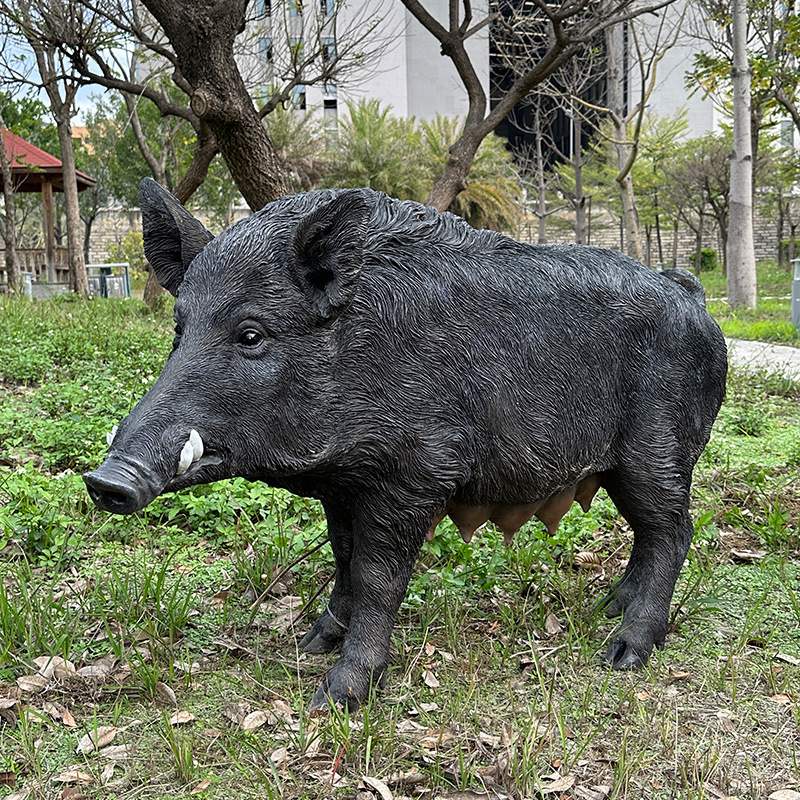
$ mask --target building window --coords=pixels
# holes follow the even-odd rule
[[[302,0],[288,0],[289,16],[294,17],[302,16],[303,12],[303,7]]]
[[[321,51],[323,64],[327,66],[331,65],[336,56],[336,45],[334,37],[323,37],[321,41],[322,53]]]
[[[327,128],[335,127],[338,114],[338,95],[336,85],[328,83],[323,85],[323,116]]]
[[[292,97],[292,105],[298,110],[306,110],[306,86],[301,84],[294,87]]]
[[[263,37],[259,39],[258,44],[259,57],[261,61],[271,63],[273,59],[273,41],[271,37]]]
[[[262,17],[271,17],[271,0],[257,0],[256,5],[256,10],[257,16]]]
[[[334,15],[336,7],[336,0],[321,0],[321,12],[322,16],[327,17],[331,17]]]

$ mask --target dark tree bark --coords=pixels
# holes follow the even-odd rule
[[[143,0],[145,6],[162,26],[173,47],[182,76],[190,89],[192,110],[209,128],[216,138],[219,149],[238,187],[249,206],[254,210],[291,191],[288,172],[271,143],[234,60],[234,40],[244,27],[247,0]]]

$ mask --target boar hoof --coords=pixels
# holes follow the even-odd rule
[[[302,651],[311,654],[319,654],[330,653],[341,646],[347,629],[345,625],[334,617],[328,608],[317,620],[301,641],[299,646]]]
[[[338,686],[338,682],[334,681],[332,685],[327,676],[315,693],[308,709],[308,714],[318,714],[328,711],[332,705],[342,710],[355,711],[360,706],[361,700],[357,693],[352,686]]]
[[[648,662],[650,654],[654,646],[663,648],[664,644],[663,637],[659,640],[646,635],[638,635],[631,626],[618,631],[607,647],[605,658],[612,664],[612,668],[616,670],[627,670],[643,668]]]

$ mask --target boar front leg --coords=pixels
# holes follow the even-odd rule
[[[330,701],[354,709],[368,697],[371,685],[382,686],[388,664],[391,635],[399,607],[405,595],[415,561],[434,511],[417,513],[399,518],[397,513],[378,514],[378,507],[362,500],[359,506],[370,509],[368,513],[354,520],[352,557],[350,561],[350,577],[352,588],[352,612],[340,659],[328,673],[312,699],[310,711],[326,709]]]
[[[353,591],[351,575],[351,561],[353,545],[353,521],[351,512],[345,505],[329,502],[323,502],[327,520],[329,538],[336,562],[336,573],[334,586],[326,610],[318,618],[300,643],[300,649],[306,652],[315,654],[332,652],[342,643],[349,626],[353,603]]]

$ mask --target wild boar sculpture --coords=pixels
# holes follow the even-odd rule
[[[629,564],[605,600],[607,614],[623,617],[605,652],[615,668],[639,667],[666,638],[670,600],[694,531],[689,509],[691,477],[723,398],[727,365],[724,337],[705,309],[700,282],[682,269],[658,273],[617,252],[592,247],[527,245],[495,232],[475,230],[457,216],[367,190],[322,190],[280,198],[215,238],[168,192],[147,178],[140,187],[145,252],[161,284],[176,296],[174,347],[157,382],[119,425],[103,465],[84,476],[92,501],[109,512],[130,515],[163,493],[238,475],[321,500],[336,561],[336,579],[327,608],[300,643],[305,652],[323,653],[341,646],[341,655],[314,695],[311,708],[324,708],[330,700],[355,708],[386,675],[392,628],[423,541],[448,514],[466,540],[489,519],[510,539],[534,515],[552,531],[575,500],[586,510],[602,486],[635,533]]]

